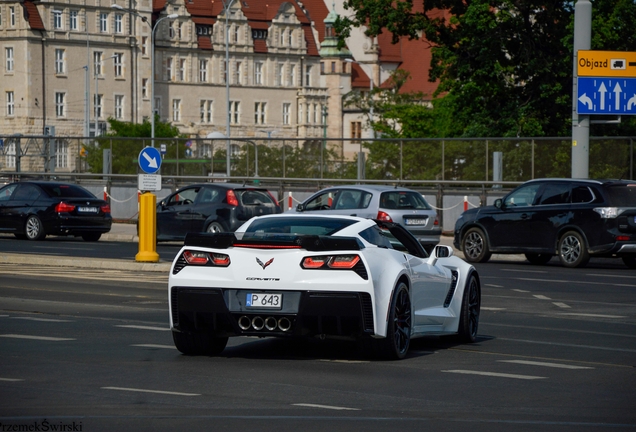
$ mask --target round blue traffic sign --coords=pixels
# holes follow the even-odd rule
[[[152,147],[146,147],[141,150],[138,158],[139,166],[145,173],[152,174],[156,173],[160,169],[162,160],[160,153],[156,148]]]

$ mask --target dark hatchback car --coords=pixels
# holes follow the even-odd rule
[[[77,185],[64,183],[39,181],[28,181],[8,184],[0,189],[0,233],[13,233],[18,239],[41,240],[47,235],[80,236],[86,241],[98,241],[102,234],[110,231],[112,223],[111,211],[108,203],[100,199],[84,188]]]
[[[525,182],[503,198],[495,201],[494,206],[487,206],[465,211],[456,222],[454,234],[454,246],[462,250],[468,262],[486,262],[493,253],[524,254],[532,264],[545,264],[555,255],[559,257],[561,264],[567,267],[584,267],[591,257],[620,257],[629,268],[636,268],[636,182],[615,180],[541,179]]]
[[[157,241],[183,240],[188,232],[233,232],[246,221],[255,216],[278,213],[283,212],[273,195],[266,189],[227,183],[206,183],[189,185],[168,196],[159,202],[157,206]]]

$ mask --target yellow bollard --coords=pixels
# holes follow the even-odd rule
[[[135,258],[136,261],[145,262],[159,262],[159,256],[156,250],[156,197],[153,193],[147,192],[141,195],[140,199],[139,222],[139,251]]]

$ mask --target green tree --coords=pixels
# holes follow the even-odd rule
[[[103,166],[103,150],[112,149],[112,174],[136,174],[138,166],[137,161],[140,151],[146,146],[151,145],[151,123],[146,120],[142,123],[123,122],[109,117],[110,132],[97,139],[94,147],[89,149],[86,158],[90,171],[97,173],[102,172]],[[178,128],[156,118],[155,125],[155,138],[172,138],[183,137],[179,132]],[[186,152],[181,146],[168,146],[167,158],[176,157],[176,151]],[[180,157],[185,159],[185,154]]]

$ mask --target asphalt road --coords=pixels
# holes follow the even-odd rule
[[[304,341],[248,338],[234,338],[219,357],[186,357],[174,349],[168,327],[167,272],[112,267],[97,269],[48,266],[33,253],[21,253],[37,264],[0,263],[0,429],[17,425],[59,426],[80,427],[82,431],[109,430],[348,431],[352,430],[537,431],[636,430],[636,272],[613,262],[591,263],[590,268],[571,270],[555,265],[533,266],[526,263],[496,260],[477,266],[482,278],[483,300],[478,343],[460,346],[446,339],[433,337],[414,341],[408,358],[399,362],[371,361],[359,354],[354,343],[339,341]],[[126,244],[117,242],[47,241],[40,246],[54,246],[47,257],[69,254],[88,255],[84,245],[127,256]],[[9,243],[31,243],[0,238],[0,256],[14,255],[5,252]],[[167,244],[165,254],[176,253],[178,246]]]

